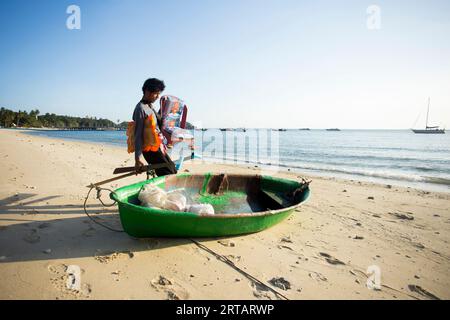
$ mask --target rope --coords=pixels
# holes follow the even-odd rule
[[[110,204],[105,204],[101,199],[101,191],[104,190],[108,191],[112,193],[114,193],[114,191],[110,189],[106,188],[101,188],[97,186],[95,188],[97,191],[97,199],[101,202],[104,207],[111,207],[115,205],[116,203],[116,201]]]
[[[237,271],[242,274],[254,283],[259,285],[271,291],[276,295],[286,300],[290,300],[288,298],[274,289],[264,283],[260,280],[251,275],[237,266],[230,260],[226,257],[215,252],[209,248],[193,239],[188,239],[190,240],[200,248],[214,256],[219,260],[225,263]]]
[[[415,121],[412,127],[413,128],[417,127],[416,126],[417,122],[421,116],[422,114],[422,112],[420,112]]]
[[[97,186],[93,185],[92,186],[89,190],[85,199],[83,207],[84,209],[85,214],[95,223],[111,231],[118,232],[124,232],[124,230],[121,230],[115,229],[104,224],[98,221],[92,217],[90,215],[87,211],[86,205],[88,199],[91,192],[94,188],[97,190],[97,199],[101,202],[103,206],[108,207],[115,205],[116,201],[115,201],[111,204],[104,204],[104,203],[101,199],[101,190],[106,190],[112,192],[114,192],[112,190],[105,188],[101,188]]]

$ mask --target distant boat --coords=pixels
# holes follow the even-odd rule
[[[209,129],[205,128],[202,128],[201,131],[207,131]]]
[[[311,129],[309,128],[300,128],[298,130],[304,131],[308,131]]]
[[[282,128],[278,129],[278,131],[287,131],[287,129],[283,129]]]
[[[230,131],[233,129],[227,128],[220,128],[220,131]]]
[[[428,98],[428,104],[426,120],[426,124],[425,129],[411,129],[414,133],[419,134],[445,134],[445,129],[439,129],[439,126],[428,126],[428,122],[430,103],[430,98]]]
[[[326,129],[326,131],[342,131],[340,129],[336,128],[328,128],[330,129]]]

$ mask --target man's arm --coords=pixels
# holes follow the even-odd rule
[[[143,136],[144,118],[144,114],[142,109],[138,107],[134,111],[133,115],[133,119],[135,123],[135,163],[136,171],[139,171],[140,167],[144,165],[140,160],[140,158],[142,154]]]

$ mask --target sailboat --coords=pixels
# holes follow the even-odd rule
[[[445,129],[439,129],[439,126],[428,126],[428,120],[430,104],[430,98],[428,98],[428,104],[426,120],[426,124],[425,129],[411,129],[414,133],[419,134],[445,134]]]

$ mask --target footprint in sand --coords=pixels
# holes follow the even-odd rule
[[[96,230],[91,225],[87,230],[83,231],[82,234],[85,237],[90,237],[94,236]]]
[[[92,291],[92,286],[87,283],[81,283],[79,290],[73,289],[69,287],[68,283],[69,277],[68,266],[64,264],[51,264],[46,267],[52,276],[50,280],[55,289],[59,291],[61,295],[58,297],[65,298],[89,298]],[[82,275],[85,270],[81,270]]]
[[[128,258],[130,259],[134,257],[134,253],[130,251],[112,252],[110,251],[99,254],[96,254],[93,258],[101,263],[108,263],[116,259],[121,258]]]
[[[40,236],[38,234],[36,229],[31,229],[30,232],[23,237],[23,240],[27,242],[32,244],[40,242]]]
[[[157,278],[152,280],[150,285],[158,291],[162,291],[166,293],[167,295],[167,299],[170,300],[186,300],[190,297],[189,296],[188,292],[179,284],[175,281],[171,280],[161,275]]]
[[[417,248],[420,249],[425,249],[425,246],[423,244],[419,243],[417,243],[413,242],[412,245]]]
[[[414,220],[414,216],[413,218],[412,213],[409,213],[409,212],[405,214],[404,213],[390,212],[388,213],[398,219],[403,220],[410,220],[408,221]]]
[[[43,222],[45,223],[41,223],[38,227],[39,229],[43,229],[47,228],[51,226],[51,224],[49,223]]]
[[[290,243],[294,243],[293,242],[290,237],[291,236],[286,236],[288,237],[282,237],[284,238],[280,239],[280,242]]]
[[[290,247],[285,245],[277,245],[277,248],[280,249],[286,249],[291,251],[295,251]]]
[[[216,241],[220,244],[227,247],[235,247],[235,243],[233,241],[225,240],[218,240],[220,241]]]
[[[117,282],[120,281],[120,275],[123,273],[119,270],[118,270],[111,272],[111,275],[115,278],[113,279]]]
[[[27,215],[35,215],[39,213],[40,212],[35,209],[33,209],[33,210],[21,213],[22,216]],[[20,205],[22,205],[21,203]]]
[[[301,254],[296,258],[299,260],[308,261],[310,260],[305,256],[302,254]],[[298,265],[298,261],[296,262]]]
[[[345,265],[345,263],[338,259],[326,253],[322,252],[319,252],[320,256],[324,257],[326,261],[330,264],[335,265]]]
[[[271,291],[267,288],[257,283],[252,282],[251,285],[254,297],[255,297],[259,299],[272,300],[279,300],[279,298]]]
[[[160,241],[156,239],[154,239],[140,238],[139,240],[144,243],[147,249],[154,249],[159,247],[160,245]]]
[[[321,273],[312,271],[312,272],[309,273],[309,277],[319,282],[327,282],[327,278],[322,274]]]
[[[239,262],[241,260],[241,256],[231,255],[226,255],[225,257],[234,262]]]
[[[291,285],[289,281],[288,281],[282,277],[275,277],[268,281],[268,282],[274,286],[281,289],[286,291],[290,289],[291,289]]]
[[[432,300],[439,300],[441,299],[418,285],[409,284],[411,285],[408,285],[408,289],[413,292],[417,293],[422,296]]]

